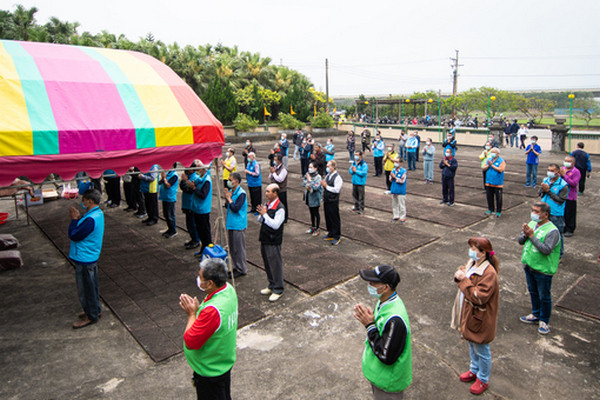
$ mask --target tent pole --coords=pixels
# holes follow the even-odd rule
[[[225,221],[223,213],[223,205],[222,193],[220,185],[221,181],[219,171],[219,166],[222,160],[220,156],[219,158],[212,159],[215,169],[215,179],[213,180],[217,194],[218,202],[218,216],[216,220],[216,235],[220,238],[224,248],[227,252],[227,264],[228,270],[231,275],[232,284],[235,290],[235,279],[233,271],[232,258],[230,252],[228,237],[226,230]]]

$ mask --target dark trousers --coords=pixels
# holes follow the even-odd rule
[[[113,204],[120,205],[121,198],[120,183],[120,177],[115,177],[113,178],[106,178],[105,183],[108,200]]]
[[[92,182],[94,186],[94,189],[98,190],[100,193],[101,195],[102,193],[102,186],[101,179],[99,178],[97,179],[92,179]]]
[[[203,377],[194,372],[193,377],[193,381],[196,388],[197,396],[197,400],[231,400],[230,388],[231,380],[231,370],[222,375],[214,377]]]
[[[454,203],[455,192],[454,191],[454,177],[450,178],[444,177],[442,177],[442,187],[443,201],[446,202],[450,203]]]
[[[284,207],[285,215],[284,223],[287,223],[288,219],[288,210],[287,195],[287,191],[284,191],[279,193],[279,198],[281,203]]]
[[[194,218],[199,239],[201,243],[200,253],[201,255],[205,247],[212,243],[212,238],[210,222],[210,213],[200,214],[194,213]]]
[[[565,220],[564,216],[565,215],[561,216],[550,215],[549,220],[556,226],[559,231],[560,235],[560,241],[561,245],[560,250],[560,257],[561,259],[564,253],[564,240],[563,236],[565,229]]]
[[[282,264],[281,249],[281,245],[270,245],[261,243],[261,253],[269,284],[268,287],[273,293],[280,294],[284,291],[283,269]]]
[[[486,194],[488,209],[490,211],[498,213],[501,213],[502,207],[502,192],[503,192],[502,188],[498,187],[486,186]],[[494,204],[494,199],[495,201],[495,207]]]
[[[140,191],[140,183],[141,183],[139,179],[134,179],[132,183],[133,183],[133,187],[134,201],[137,207],[137,212],[140,214],[145,214],[146,212],[144,195],[145,194]]]
[[[162,202],[163,208],[163,215],[166,221],[168,229],[168,233],[176,233],[176,227],[175,206],[175,202],[170,202],[164,201]]]
[[[548,323],[550,318],[552,306],[551,293],[552,275],[546,275],[538,272],[532,269],[528,266],[524,266],[528,290],[530,294],[532,309],[532,314],[544,322]]]
[[[487,170],[482,170],[483,180],[483,187],[485,191],[486,189],[486,184],[485,186],[486,180],[486,176]]]
[[[352,190],[352,194],[354,202],[354,210],[360,211],[364,211],[365,186],[363,185],[353,185]]]
[[[326,227],[328,232],[327,236],[332,237],[337,240],[340,239],[341,231],[341,221],[339,211],[339,200],[329,202],[324,202],[324,210],[326,223]]]
[[[382,159],[383,161],[383,157],[374,157],[374,163],[375,171],[375,175],[378,176],[382,175],[383,166]]]
[[[192,210],[184,209],[182,210],[186,217],[186,227],[189,234],[192,242],[197,243],[200,241],[199,238],[197,228],[195,223],[195,219],[194,214]]]
[[[586,170],[578,169],[581,175],[581,177],[579,183],[579,188],[578,192],[580,193],[584,193],[586,180],[586,175],[587,171]]]
[[[251,210],[256,213],[257,207],[261,204],[262,198],[262,188],[263,187],[260,186],[256,187],[249,187],[249,192],[251,203]]]
[[[149,221],[158,221],[158,193],[144,193],[144,202]]]
[[[300,158],[301,164],[301,175],[304,176],[308,171],[308,167],[310,160],[307,158]]]
[[[232,258],[232,263],[235,271],[245,274],[247,273],[246,254],[246,248],[245,237],[246,229],[241,230],[227,230],[228,234],[230,254]]]
[[[101,312],[101,307],[99,297],[98,268],[97,262],[90,264],[83,264],[75,263],[75,275],[79,300],[83,310],[89,318],[94,321],[98,319]]]
[[[407,151],[408,166],[408,170],[416,170],[416,157],[417,153],[415,152]]]
[[[388,191],[391,190],[391,183],[390,179],[391,171],[385,171],[385,176],[386,186]]]
[[[566,200],[565,205],[565,214],[564,212],[565,226],[564,231],[565,233],[569,232],[572,233],[575,231],[576,227],[577,200]]]
[[[124,182],[123,185],[123,189],[125,196],[125,198],[128,208],[133,209],[137,208],[136,207],[134,191],[134,186],[133,182]]]
[[[314,230],[318,230],[320,225],[320,219],[319,206],[315,206],[317,207],[309,207],[310,214],[311,220],[311,225],[313,229]]]

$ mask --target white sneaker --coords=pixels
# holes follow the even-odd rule
[[[268,295],[272,294],[272,293],[271,289],[267,288],[265,288],[260,291],[260,293],[263,295]]]
[[[313,233],[313,229],[311,228],[309,229],[304,233],[311,234]]]
[[[271,302],[274,302],[278,300],[283,294],[283,293],[278,294],[274,293],[272,293],[269,298],[268,300]]]
[[[387,190],[383,193],[386,194],[391,194],[391,191],[389,190]]]

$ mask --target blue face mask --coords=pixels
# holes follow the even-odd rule
[[[380,298],[382,295],[377,292],[377,288],[373,286],[369,285],[368,286],[368,291],[370,295],[376,298]]]
[[[331,173],[331,171],[329,167],[326,168],[326,173],[329,174]]]
[[[478,257],[477,253],[478,252],[471,249],[469,249],[469,258],[470,258],[475,261],[477,261],[479,257]]]
[[[532,212],[530,215],[530,217],[531,221],[538,222],[540,221],[540,216],[537,214]]]
[[[360,158],[359,156],[355,156],[354,158],[356,162],[359,162]]]
[[[87,210],[87,208],[84,204],[83,202],[84,201],[80,202],[80,207],[82,207],[82,208]]]
[[[548,171],[547,174],[548,178],[552,179],[554,178],[556,174],[553,172]]]

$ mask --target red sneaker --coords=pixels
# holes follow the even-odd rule
[[[470,382],[476,380],[476,376],[477,375],[473,374],[470,370],[466,372],[461,374],[459,377],[460,381],[465,382]]]
[[[474,384],[470,387],[470,391],[472,394],[479,395],[485,392],[487,389],[489,385],[485,383],[484,383],[477,378]]]

